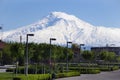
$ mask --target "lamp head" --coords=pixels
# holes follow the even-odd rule
[[[69,41],[66,43],[68,43],[72,44],[73,43]]]
[[[56,38],[50,38],[50,40],[56,40]]]
[[[80,44],[80,46],[84,46],[86,44]]]
[[[34,34],[27,34],[27,36],[34,36]]]

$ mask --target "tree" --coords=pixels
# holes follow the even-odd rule
[[[68,49],[68,59],[69,61],[72,60],[74,52],[73,54],[73,51],[70,49]]]
[[[85,60],[90,61],[94,59],[94,53],[90,51],[86,50],[84,52],[83,50],[82,56]]]
[[[114,61],[116,56],[117,55],[113,52],[109,52],[108,59],[106,60],[110,61]]]
[[[115,58],[115,53],[114,52],[102,51],[99,56],[100,59],[102,60],[109,61],[113,61]]]
[[[19,43],[11,43],[7,45],[10,45],[11,58],[13,63],[18,62],[19,62],[19,65],[24,65],[24,51],[25,49],[24,48],[25,44]]]
[[[57,60],[58,62],[62,62],[65,61],[66,57],[66,49],[63,47],[58,46],[58,50],[57,48],[58,52],[56,55],[57,55]]]
[[[116,59],[117,62],[120,62],[120,56],[117,56]]]
[[[21,44],[21,42],[18,49],[18,52],[19,56],[18,57],[19,65],[24,65],[24,58],[25,48],[25,44]]]
[[[20,54],[19,53],[18,54],[20,45],[17,43],[13,43],[13,45],[12,43],[10,47],[11,57],[14,64],[17,60],[18,62],[18,58]]]
[[[12,64],[16,62],[16,60],[17,62],[18,60],[20,65],[24,65],[25,48],[25,44],[20,43],[16,43],[10,42],[12,43],[6,43],[6,46],[4,48],[2,52],[2,56],[3,60],[2,60],[4,64]],[[43,44],[29,43],[28,51],[29,57],[30,62],[33,63],[38,63],[43,62],[41,63],[46,63],[48,64],[50,57],[50,46],[49,44],[41,43]],[[52,52],[51,50],[52,56],[51,54],[52,60],[57,61],[61,61],[59,62],[66,61],[65,58],[66,60],[66,53],[68,53],[68,59],[71,60],[73,55],[73,53],[72,49],[68,49],[65,47],[58,46],[54,45],[52,45]],[[0,56],[1,59],[1,55]],[[0,53],[1,54],[1,51]]]
[[[12,64],[12,61],[10,49],[10,45],[6,44],[4,48],[3,49],[2,60],[3,64],[2,62],[3,65],[8,64]]]
[[[108,51],[102,51],[101,53],[100,51],[99,57],[101,60],[105,60],[106,62],[108,55]]]
[[[49,46],[46,44],[36,44],[35,49],[35,51],[33,53],[32,60],[37,63],[42,62],[48,62],[49,56]]]

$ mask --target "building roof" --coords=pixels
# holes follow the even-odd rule
[[[120,47],[91,47],[91,49],[120,49]]]

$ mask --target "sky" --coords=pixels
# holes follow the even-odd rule
[[[3,27],[4,31],[12,30],[17,28],[31,24],[38,21],[42,19],[48,15],[49,15],[49,13],[56,11],[63,12],[74,15],[82,20],[87,22],[95,26],[100,26],[111,27],[120,28],[120,0],[0,0],[0,25]]]

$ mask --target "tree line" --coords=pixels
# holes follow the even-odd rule
[[[28,51],[29,63],[44,63],[48,64],[50,59],[50,48],[51,50],[51,56],[52,62],[56,62],[54,61],[61,62],[65,62],[66,60],[66,55],[68,52],[68,57],[69,61],[72,59],[73,53],[72,49],[55,45],[51,45],[44,43],[36,44],[38,43],[29,43],[28,46]],[[6,44],[2,51],[0,51],[0,60],[1,64],[13,64],[17,62],[19,62],[19,65],[24,65],[25,57],[25,49],[26,51],[25,47],[26,47],[25,43],[15,43],[17,42],[13,43],[13,42],[11,43],[6,43]]]
[[[53,63],[58,62],[64,62],[65,64],[66,60],[67,53],[68,55],[68,60],[71,61],[72,61],[74,57],[74,53],[72,49],[77,48],[79,48],[79,46],[75,46],[75,44],[72,45],[72,48],[69,48],[55,45],[51,45],[44,43],[36,44],[38,43],[29,43],[28,46],[29,63],[33,64],[36,63],[40,63],[49,64],[50,62],[50,48],[51,50],[51,59]],[[6,43],[6,44],[2,51],[0,51],[0,61],[2,65],[7,64],[16,64],[14,63],[19,62],[19,65],[24,65],[25,57],[25,47],[26,47],[25,43],[18,43],[14,42],[16,43],[10,42],[12,43]],[[94,61],[98,59],[100,60],[109,61],[116,61],[120,62],[120,58],[118,55],[117,58],[114,52],[102,51],[98,53],[96,53],[91,51],[85,50],[81,52],[79,52],[78,57],[81,53],[81,57],[82,55],[83,60],[87,61],[91,62],[89,61]],[[79,60],[78,61],[79,63]]]
[[[83,51],[82,56],[86,61],[91,62],[95,62],[97,60],[107,62],[120,62],[120,56],[115,56],[117,55],[113,52],[110,52],[106,50],[100,51],[102,52],[96,52],[98,53],[90,51],[86,50],[87,51]]]

